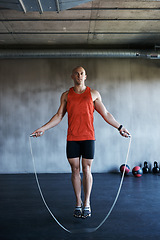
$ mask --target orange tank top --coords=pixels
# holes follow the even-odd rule
[[[67,99],[67,103],[68,121],[68,128],[67,141],[76,141],[91,140],[95,140],[95,136],[93,122],[94,118],[93,116],[94,110],[94,106],[91,94],[90,88],[86,86],[86,90],[81,94],[76,94],[73,87],[69,89],[69,91]]]

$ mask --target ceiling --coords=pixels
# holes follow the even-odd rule
[[[100,48],[104,47],[109,48],[119,48],[120,46],[126,48],[159,48],[160,44],[160,0],[153,1],[149,0],[100,0],[90,1],[58,0],[0,0],[0,49],[9,48],[38,48],[42,46],[48,48],[55,48],[59,47],[64,48],[83,48]]]

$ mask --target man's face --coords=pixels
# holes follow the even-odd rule
[[[87,76],[86,75],[85,69],[81,67],[77,67],[79,68],[74,69],[72,73],[72,76],[71,76],[74,81],[75,84],[80,85],[85,81]]]

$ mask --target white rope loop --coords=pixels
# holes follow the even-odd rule
[[[78,229],[70,230],[66,228],[59,222],[50,209],[47,204],[43,195],[39,182],[36,170],[34,156],[33,154],[31,141],[30,136],[29,139],[30,150],[32,158],[33,165],[34,171],[34,173],[36,181],[42,200],[44,203],[47,209],[52,217],[59,226],[64,230],[69,233],[87,232],[89,233],[97,231],[105,222],[107,220],[111,213],[118,199],[122,186],[124,178],[125,172],[125,168],[127,164],[129,154],[130,150],[131,142],[132,137],[130,136],[129,135],[130,140],[129,142],[128,149],[126,157],[125,165],[121,179],[118,191],[114,201],[109,211],[105,217],[99,225],[95,228]]]

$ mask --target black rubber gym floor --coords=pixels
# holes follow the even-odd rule
[[[49,213],[41,199],[36,183],[35,178],[33,174],[25,174],[11,175],[0,175],[0,240],[55,240],[70,240],[74,239],[76,240],[85,239],[90,240],[113,239],[119,240],[124,239],[128,240],[137,239],[142,239],[149,240],[160,239],[160,174],[156,175],[150,174],[144,175],[140,178],[136,178],[131,174],[127,177],[125,177],[121,192],[117,203],[107,221],[94,233],[69,233],[60,228]],[[75,201],[70,178],[71,174],[40,174],[38,175],[42,190],[49,207],[60,223],[70,230],[75,229],[84,229],[97,227],[107,214],[116,196],[121,177],[121,174],[104,174],[93,174],[94,182],[91,199],[92,213],[92,217],[87,219],[77,219],[73,217],[73,212]]]

